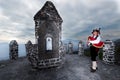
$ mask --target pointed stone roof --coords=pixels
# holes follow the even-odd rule
[[[12,40],[12,42],[11,40],[9,45],[18,45],[18,44],[16,40]]]
[[[40,10],[35,14],[34,19],[35,20],[54,20],[62,22],[62,19],[59,14],[54,5],[51,1],[47,1],[41,9],[42,10]]]

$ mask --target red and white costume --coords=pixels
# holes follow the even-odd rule
[[[89,40],[88,45],[92,44],[94,47],[98,48],[102,48],[104,44],[101,40],[101,39],[100,35],[96,36],[89,36],[88,39]]]

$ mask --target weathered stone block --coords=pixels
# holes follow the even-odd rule
[[[115,47],[114,43],[110,40],[107,40],[104,42],[105,44],[103,48],[103,61],[108,64],[114,64],[115,60],[115,56],[114,58],[115,54],[114,56],[115,52]]]
[[[68,47],[68,53],[71,54],[73,53],[73,43],[69,42]]]
[[[28,59],[33,67],[37,67],[38,65],[38,53],[36,45],[37,47],[37,45],[31,43],[33,42],[29,41],[28,41],[26,45],[25,43],[27,55]]]
[[[9,45],[9,54],[10,60],[14,60],[18,59],[18,44],[16,40],[12,40]]]
[[[78,45],[78,55],[80,55],[80,56],[84,54],[84,45],[82,41],[80,41]]]

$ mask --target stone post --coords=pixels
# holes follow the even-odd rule
[[[9,45],[9,56],[10,60],[14,60],[18,59],[18,44],[16,40],[12,40]]]
[[[38,56],[37,45],[36,44],[32,44],[31,40],[30,42],[29,40],[26,45],[25,43],[26,49],[27,57],[30,62],[30,64],[31,64],[33,68],[37,68],[38,66]]]
[[[80,41],[78,45],[78,55],[80,55],[80,56],[84,54],[84,46],[82,41]]]
[[[68,54],[72,54],[73,52],[73,44],[70,42],[69,41],[68,48]]]
[[[103,43],[105,43],[103,49],[103,61],[108,64],[114,64],[115,60],[114,55],[115,51],[115,47],[114,43],[110,40],[107,40]]]

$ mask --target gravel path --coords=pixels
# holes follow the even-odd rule
[[[103,63],[102,61],[99,61],[98,65],[99,67],[98,71],[94,73],[91,73],[90,70],[90,58],[85,56],[78,56],[77,54],[69,55],[67,53],[66,57],[66,61],[64,65],[60,68],[51,68],[47,69],[35,70],[31,69],[31,65],[30,67],[28,60],[25,58],[21,58],[16,61],[8,61],[0,62],[0,64],[3,64],[7,66],[0,67],[0,80],[120,80],[120,66],[114,65],[110,65],[112,66]]]

